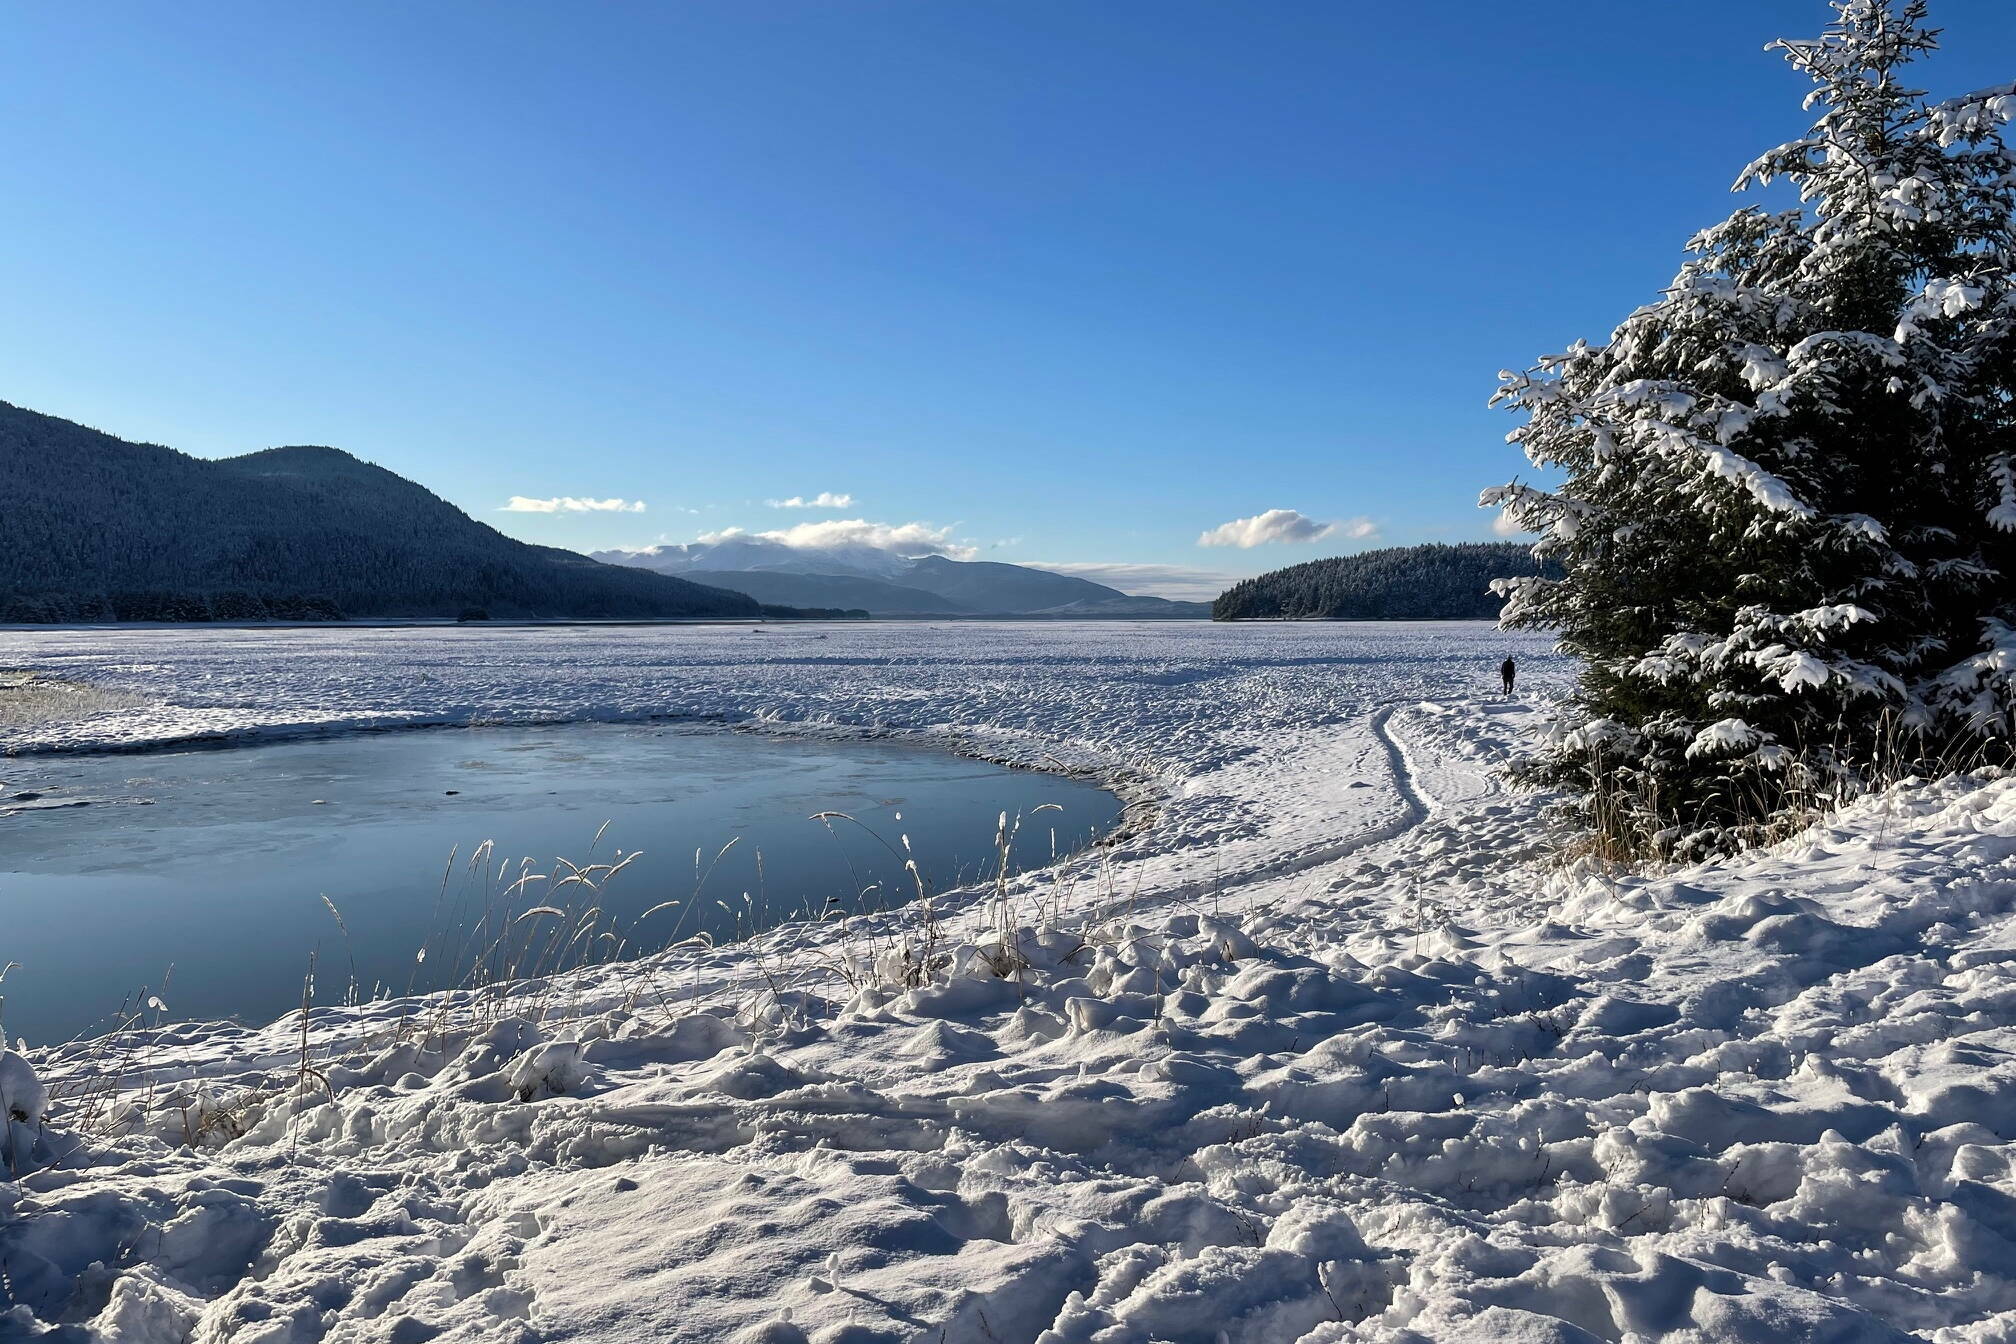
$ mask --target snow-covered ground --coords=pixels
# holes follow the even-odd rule
[[[1544,713],[1544,695],[1497,703],[1483,692],[1508,648],[1541,692],[1569,675],[1537,642],[1472,625],[1230,627],[1169,624],[517,630],[0,632],[0,661],[138,699],[80,720],[0,725],[13,750],[144,745],[183,737],[497,720],[693,715],[783,732],[930,734],[952,749],[1113,777],[1144,799],[1142,823],[1110,846],[998,892],[957,892],[885,918],[784,928],[741,947],[677,949],[493,1002],[397,1003],[317,1010],[264,1030],[187,1024],[32,1060],[57,1099],[43,1120],[37,1080],[0,1056],[16,1181],[0,1187],[0,1334],[131,1341],[939,1341],[955,1344],[1340,1344],[1344,1341],[2016,1341],[2016,784],[1960,780],[1894,790],[1776,849],[1715,867],[1629,877],[1563,864],[1539,824],[1540,801],[1504,793],[1491,776]],[[117,1115],[94,1081],[115,1071],[131,1109]],[[950,967],[917,975],[919,951]]]

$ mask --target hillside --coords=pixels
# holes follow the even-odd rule
[[[943,556],[929,555],[918,558],[901,581],[908,586],[921,588],[973,610],[1022,613],[1042,611],[1076,602],[1102,602],[1127,596],[1117,590],[1083,579],[1017,565],[980,561],[954,561]]]
[[[1305,620],[1448,619],[1496,619],[1501,603],[1489,586],[1493,579],[1540,572],[1527,546],[1516,543],[1475,543],[1388,548],[1299,564],[1242,581],[1219,596],[1211,611],[1216,620],[1284,619]]]
[[[1044,609],[1034,614],[1048,617],[1065,618],[1096,618],[1204,619],[1210,615],[1210,603],[1169,599],[1156,596],[1132,596],[1122,595],[1114,598],[1077,600],[1060,606]]]
[[[757,615],[759,603],[746,596],[662,575],[601,564],[572,552],[514,541],[404,478],[330,447],[281,447],[212,462],[156,445],[130,442],[63,420],[0,402],[0,621],[291,619],[380,616],[454,616],[474,607],[496,617],[634,618]]]
[[[967,609],[928,591],[858,575],[806,573],[765,570],[731,571],[689,570],[690,580],[749,595],[760,602],[784,606],[858,609],[877,615],[936,615],[965,614]]]

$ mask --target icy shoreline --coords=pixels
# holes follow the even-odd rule
[[[339,659],[295,632],[87,632],[0,642],[0,660],[143,696],[150,707],[41,733],[41,745],[157,740],[178,728],[303,730],[443,712],[476,719],[659,709],[747,714],[784,731],[890,732],[1015,754],[1024,764],[1138,771],[1165,799],[1150,829],[999,891],[949,893],[931,912],[944,970],[918,977],[899,954],[926,934],[917,908],[601,968],[416,1032],[440,1000],[317,1010],[307,1028],[314,1077],[299,1070],[301,1028],[165,1027],[143,1050],[154,1090],[123,1136],[66,1133],[62,1110],[10,1137],[62,1161],[0,1192],[0,1247],[19,1333],[130,1341],[939,1340],[962,1344],[1424,1344],[1428,1341],[2011,1341],[2016,1322],[2016,789],[2007,781],[1953,781],[1893,790],[1776,849],[1721,866],[1633,878],[1557,866],[1530,799],[1503,794],[1490,776],[1538,715],[1478,694],[1508,643],[1544,684],[1566,667],[1481,626],[840,630],[787,648],[721,631],[348,634]],[[100,1059],[35,1060],[70,1096]]]

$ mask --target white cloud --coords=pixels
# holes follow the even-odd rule
[[[1206,531],[1198,539],[1198,545],[1250,548],[1265,544],[1313,542],[1337,534],[1353,539],[1367,539],[1377,535],[1378,525],[1368,518],[1358,517],[1339,523],[1322,523],[1295,510],[1276,508],[1250,517],[1240,518]]]
[[[1131,595],[1155,596],[1179,600],[1209,600],[1237,581],[1234,575],[1173,565],[1145,563],[1052,562],[1026,561],[1029,567],[1082,578],[1109,586]]]
[[[830,508],[841,509],[852,507],[856,500],[850,493],[822,492],[813,497],[793,496],[786,499],[770,499],[765,501],[768,507],[775,509]]]
[[[647,507],[642,500],[630,501],[619,498],[600,499],[569,497],[557,497],[541,499],[513,495],[501,511],[547,514],[603,512],[640,513]]]
[[[975,547],[953,541],[953,527],[937,528],[922,522],[895,524],[839,519],[801,523],[789,528],[751,534],[738,527],[700,535],[698,541],[711,544],[746,535],[794,548],[824,550],[862,548],[909,556],[937,554],[954,559],[969,559],[978,553]]]

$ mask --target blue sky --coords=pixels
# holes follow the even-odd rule
[[[843,520],[926,525],[994,560],[1145,565],[1122,585],[1155,592],[1371,545],[1490,536],[1475,493],[1525,465],[1501,442],[1511,420],[1484,407],[1499,369],[1607,330],[1671,276],[1685,235],[1731,209],[1726,187],[1747,158],[1802,129],[1802,82],[1760,46],[1825,23],[1820,0],[1691,0],[1683,5],[1433,0],[1392,8],[1324,0],[703,0],[654,4],[346,3],[6,4],[0,134],[14,182],[0,202],[0,398],[211,457],[300,441],[338,445],[414,479],[515,536],[578,550]],[[2016,76],[2016,7],[2005,0],[1939,0],[1949,48],[1922,71],[1941,95]],[[1205,533],[1279,508],[1337,528],[1315,540],[1200,546]],[[644,502],[645,510],[502,511],[511,498]],[[840,507],[771,508],[824,493],[852,497]],[[1233,528],[1231,540],[1315,528]]]

